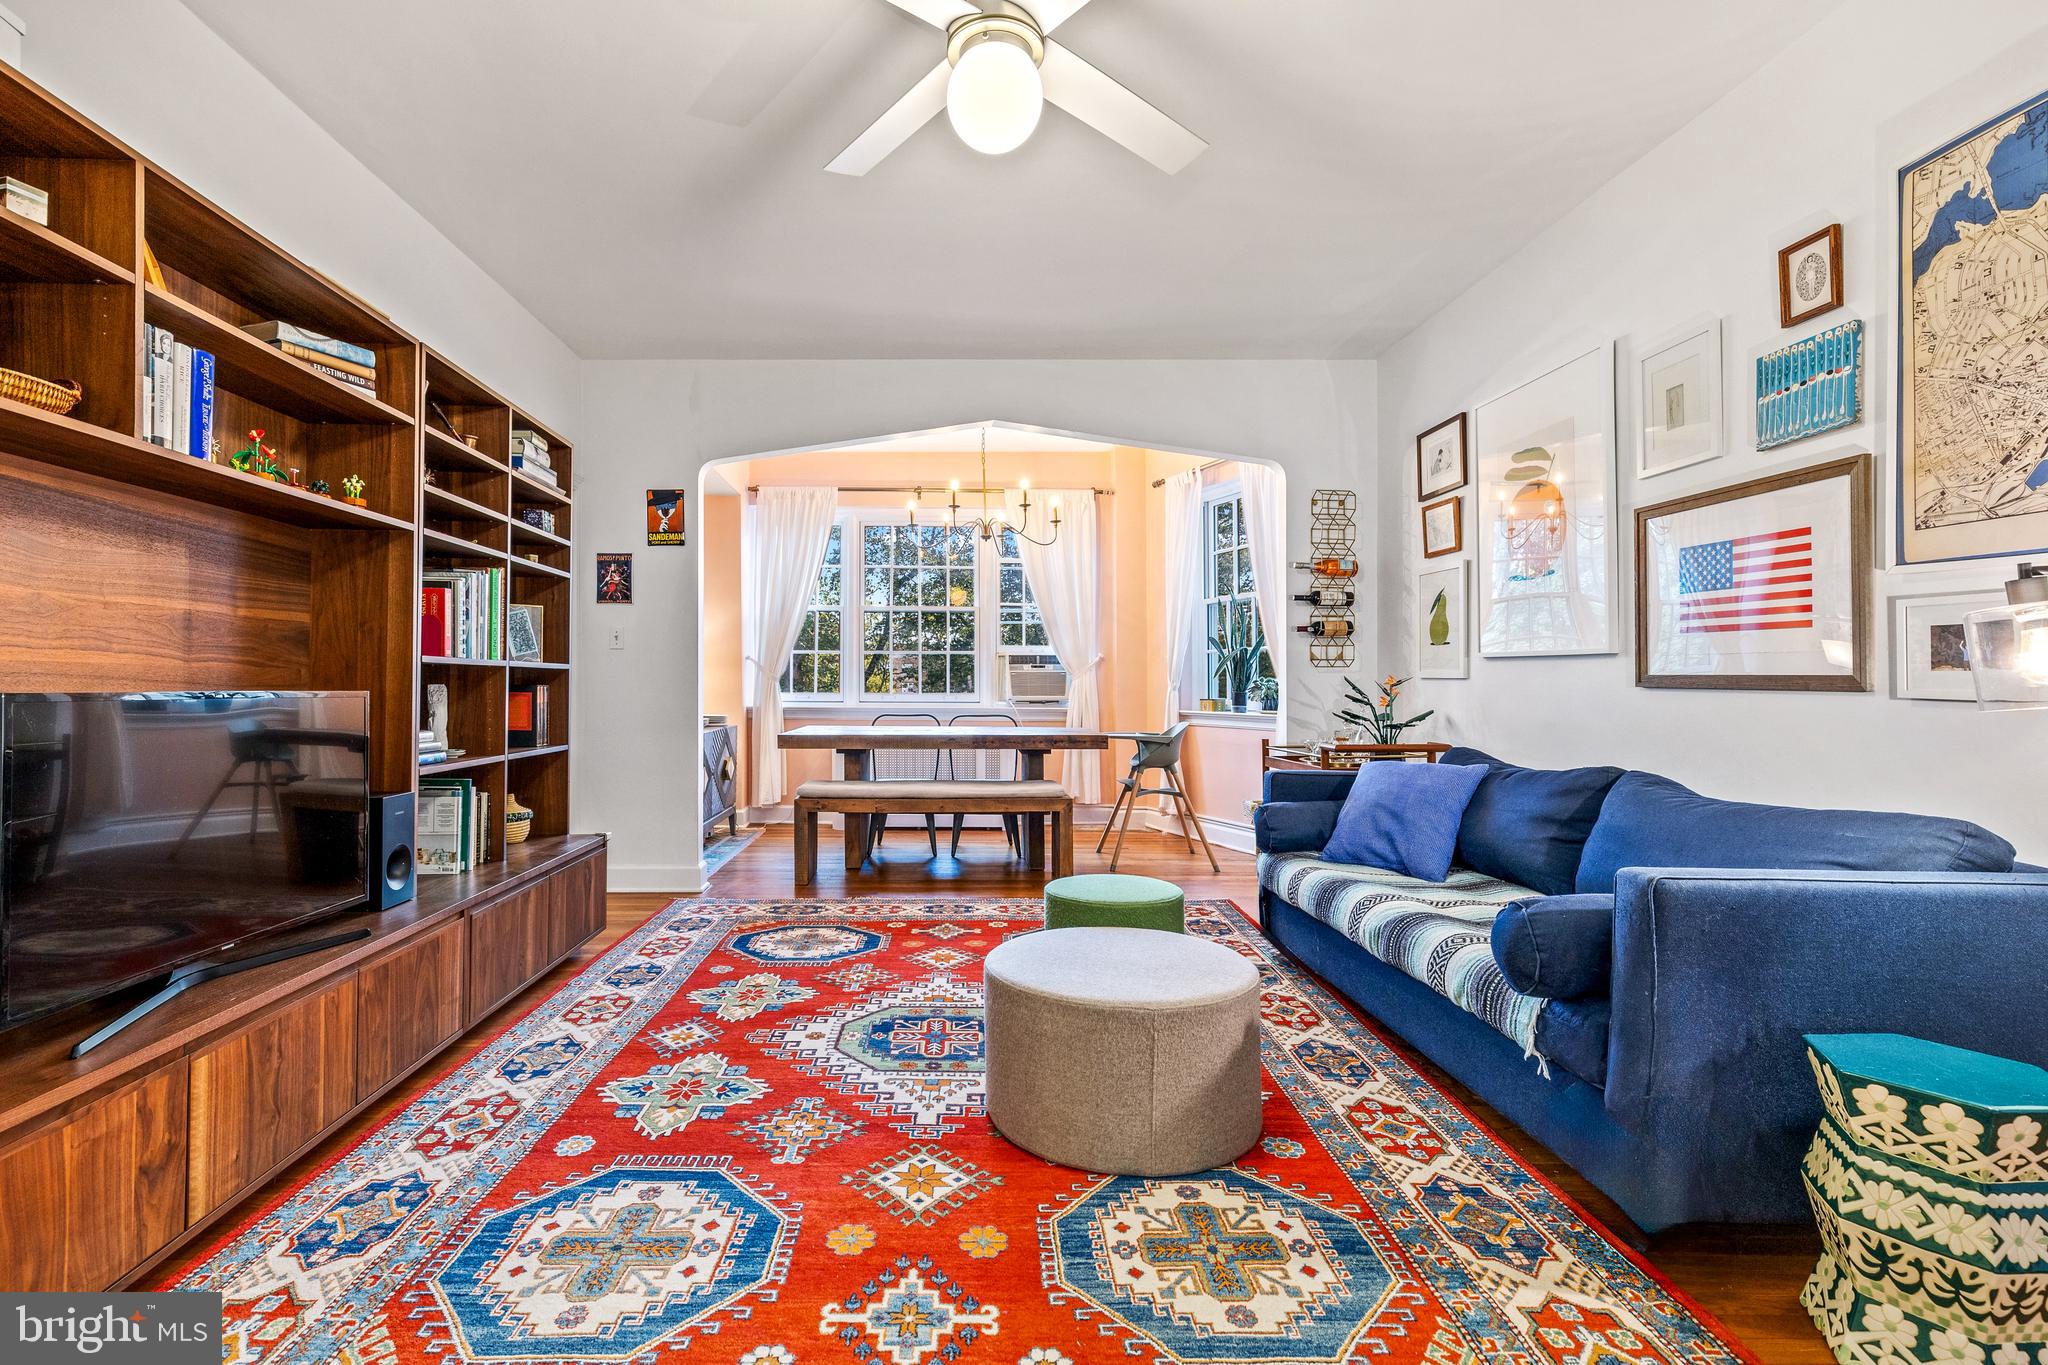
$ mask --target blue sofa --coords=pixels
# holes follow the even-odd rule
[[[2048,871],[2015,863],[2011,845],[1973,824],[1929,817],[1761,806],[1708,799],[1656,775],[1601,768],[1549,771],[1518,768],[1471,749],[1453,749],[1442,761],[1489,765],[1459,828],[1457,866],[1442,885],[1319,860],[1353,775],[1318,771],[1270,771],[1256,819],[1262,925],[1273,941],[1605,1190],[1645,1232],[1694,1222],[1799,1222],[1809,1217],[1797,1167],[1821,1113],[1800,1040],[1805,1033],[1896,1032],[2048,1065]]]

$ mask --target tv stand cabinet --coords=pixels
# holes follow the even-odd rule
[[[577,951],[604,927],[605,837],[568,835],[531,839],[470,875],[422,878],[415,902],[355,919],[372,930],[361,940],[196,985],[80,1060],[67,1055],[76,1040],[118,1015],[131,998],[116,998],[0,1034],[0,1283],[12,1291],[109,1288],[146,1281],[150,1269],[231,1211],[244,1196],[412,1075],[505,1001]],[[299,935],[314,940],[353,922],[345,918],[307,926]]]

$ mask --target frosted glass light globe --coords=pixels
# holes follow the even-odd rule
[[[1037,67],[1027,50],[1009,41],[986,40],[966,49],[953,68],[947,83],[947,112],[956,134],[972,149],[987,154],[1004,154],[1022,145],[1035,130],[1043,108],[1043,84]]]

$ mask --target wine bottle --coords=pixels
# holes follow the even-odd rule
[[[1324,638],[1343,638],[1351,636],[1353,627],[1350,620],[1346,618],[1330,618],[1295,627],[1298,632]]]
[[[1326,588],[1293,595],[1292,600],[1313,606],[1331,609],[1348,609],[1354,605],[1357,596],[1352,591]]]
[[[1298,562],[1293,566],[1299,570],[1306,570],[1323,577],[1344,578],[1356,577],[1358,571],[1357,560],[1349,558],[1332,558],[1319,559],[1309,562]]]

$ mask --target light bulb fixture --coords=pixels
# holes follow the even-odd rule
[[[2004,585],[2008,604],[1968,613],[1964,620],[1966,659],[1981,709],[2022,709],[2048,706],[2048,566],[2021,563],[2015,577]]]
[[[1052,499],[1047,534],[1041,539],[1030,534],[1032,506],[1028,479],[1019,480],[1021,497],[1019,518],[1013,523],[1000,503],[991,505],[990,495],[1001,491],[990,487],[987,468],[987,428],[985,424],[980,431],[980,477],[978,490],[981,500],[981,515],[964,517],[960,501],[961,483],[957,478],[949,481],[945,524],[948,529],[970,529],[983,541],[990,541],[1005,530],[1037,545],[1050,547],[1057,539],[1061,523],[1059,499]],[[917,525],[917,510],[925,489],[918,486],[908,504],[910,525]]]
[[[948,58],[953,67],[947,82],[946,104],[949,120],[961,141],[976,151],[995,156],[1015,150],[1031,137],[1040,119],[1045,95],[1039,67],[1044,55],[1044,38],[1025,12],[1012,5],[997,4],[990,11],[966,16],[954,22],[948,29]]]

